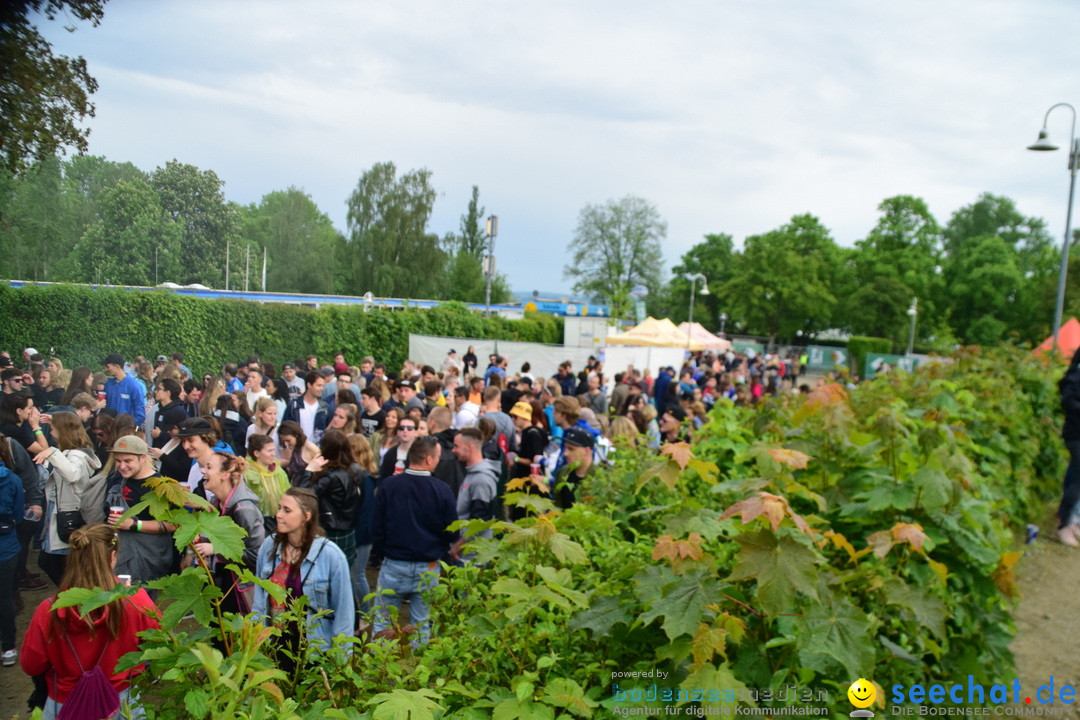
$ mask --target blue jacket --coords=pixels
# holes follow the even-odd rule
[[[119,382],[110,376],[105,382],[106,406],[115,410],[117,414],[128,413],[134,417],[136,427],[144,426],[145,419],[145,407],[146,401],[144,387],[135,379],[128,376]]]
[[[328,420],[328,408],[326,402],[320,398],[317,401],[318,406],[315,418],[314,427],[317,437],[308,439],[317,444],[323,432],[326,428]],[[300,424],[300,411],[304,407],[305,395],[299,395],[288,402],[282,422],[287,421],[292,421]]]
[[[316,537],[305,559],[301,562],[300,571],[304,596],[308,597],[308,638],[312,645],[327,648],[336,635],[352,636],[354,627],[354,599],[349,567],[344,554],[338,546],[324,537]],[[268,580],[281,560],[277,554],[273,554],[275,536],[270,536],[264,541],[259,551],[256,566],[256,576]],[[269,602],[267,592],[256,584],[252,609],[254,613],[264,616],[269,615]],[[323,609],[331,612],[315,620],[313,615]]]
[[[0,562],[7,561],[19,554],[20,546],[15,526],[22,519],[24,511],[24,496],[22,479],[0,460],[0,518],[11,523],[11,531],[6,534],[0,536]]]

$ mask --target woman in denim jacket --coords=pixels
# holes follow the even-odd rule
[[[308,642],[315,647],[328,647],[338,634],[351,635],[354,627],[354,601],[349,568],[344,554],[338,546],[326,539],[319,525],[319,503],[314,491],[294,487],[286,491],[281,499],[277,516],[277,533],[263,542],[258,555],[256,570],[258,576],[284,588],[287,595],[286,603],[277,603],[258,585],[255,590],[252,612],[268,617],[272,623],[275,614],[285,609],[289,600],[304,596],[308,598],[308,619],[306,631]],[[292,666],[300,639],[298,627],[282,627],[281,643],[293,658],[279,656],[279,665]],[[318,619],[311,616],[321,611],[329,611]]]

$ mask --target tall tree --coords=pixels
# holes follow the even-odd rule
[[[200,283],[213,287],[220,287],[224,284],[227,243],[237,238],[238,222],[235,207],[226,202],[223,190],[224,182],[211,170],[201,171],[195,166],[181,163],[174,159],[155,169],[150,182],[160,197],[161,205],[167,214],[180,225],[183,231],[184,253],[179,271],[178,284]]]
[[[700,295],[701,283],[695,285],[694,320],[708,327],[718,322],[719,314],[728,310],[727,299],[721,288],[734,276],[734,248],[732,236],[726,234],[706,234],[703,241],[695,245],[681,257],[681,262],[672,269],[672,276],[665,289],[665,296],[661,300],[659,309],[676,323],[688,318],[691,284],[684,275],[700,273],[706,277],[710,295]]]
[[[283,191],[275,191],[263,196],[259,204],[250,206],[241,213],[241,236],[254,247],[258,261],[256,277],[260,275],[264,246],[267,254],[267,288],[276,292],[332,293],[334,289],[334,274],[327,271],[327,265],[333,263],[340,233],[335,229],[329,217],[320,210],[309,195],[293,186]]]
[[[78,261],[79,280],[84,282],[143,285],[154,285],[158,278],[163,282],[177,273],[181,264],[182,227],[163,210],[158,193],[145,181],[136,179],[132,181],[120,181],[102,197],[99,220],[88,228],[75,250]]]
[[[667,226],[654,205],[639,197],[629,195],[619,200],[611,200],[603,205],[586,205],[581,211],[574,237],[568,248],[572,254],[572,263],[564,267],[564,276],[574,279],[574,290],[596,298],[604,298],[610,306],[612,317],[620,318],[628,314],[632,308],[630,291],[637,285],[643,285],[655,294],[660,286],[662,274],[662,257],[661,242],[666,236]]]
[[[879,206],[881,218],[865,239],[856,243],[856,251],[852,257],[858,288],[849,298],[847,313],[851,328],[857,333],[885,337],[906,345],[909,318],[906,312],[914,298],[918,298],[918,328],[922,336],[932,333],[934,328],[944,323],[948,303],[942,276],[942,230],[930,212],[924,200],[910,196],[896,196],[885,200]],[[900,295],[908,295],[906,301],[900,301]]]
[[[362,174],[347,202],[348,240],[342,245],[338,268],[339,291],[357,295],[370,291],[379,296],[414,298],[433,298],[444,285],[447,254],[439,245],[439,238],[426,230],[437,193],[430,183],[431,172],[427,169],[413,170],[399,177],[393,162],[377,163]]]
[[[45,40],[29,17],[41,13],[50,21],[62,14],[68,19],[87,21],[97,27],[103,16],[104,0],[8,0],[0,5],[0,156],[5,167],[14,174],[22,174],[33,160],[45,161],[67,146],[74,146],[79,152],[86,152],[89,130],[78,125],[85,117],[94,117],[94,107],[88,98],[97,90],[97,82],[88,72],[85,59],[53,54],[51,44]],[[73,23],[66,28],[74,31]]]
[[[479,188],[474,184],[466,212],[461,215],[458,235],[449,234],[444,238],[443,246],[450,255],[447,271],[446,299],[475,303],[480,303],[485,301],[487,279],[483,267],[483,261],[487,254],[489,245],[485,227],[485,208],[479,205]],[[505,274],[496,272],[492,280],[491,303],[507,302],[510,298],[509,284]]]
[[[9,262],[15,277],[34,280],[51,281],[62,279],[55,271],[55,264],[69,255],[73,244],[69,239],[69,223],[68,202],[64,195],[60,159],[54,156],[35,164],[14,181],[11,209],[11,241]]]
[[[806,214],[793,217],[791,221],[778,229],[762,235],[748,237],[734,264],[732,278],[721,289],[731,308],[730,314],[741,329],[770,336],[770,345],[779,337],[793,339],[799,334],[810,336],[819,331],[831,327],[833,314],[837,301],[832,292],[832,286],[839,262],[840,252],[828,231],[815,216]]]
[[[952,306],[950,320],[963,341],[983,344],[1000,339],[992,336],[994,329],[1015,330],[1021,339],[1038,342],[1049,334],[1059,265],[1058,250],[1042,219],[1023,216],[1010,198],[983,192],[975,202],[954,212],[944,231],[946,257],[943,263],[945,280]],[[1001,324],[981,321],[977,335],[971,330],[983,315],[990,315]],[[980,288],[978,283],[996,281],[998,288]],[[973,294],[994,305],[971,303]]]

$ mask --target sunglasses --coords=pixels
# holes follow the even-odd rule
[[[7,381],[9,382],[22,384],[25,381],[21,378],[11,378]]]
[[[400,425],[399,427],[399,431],[414,431],[417,429],[416,426],[412,426]]]

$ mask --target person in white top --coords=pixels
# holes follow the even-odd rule
[[[281,446],[278,434],[278,405],[272,398],[261,398],[256,404],[252,421],[247,430],[245,439],[249,441],[252,435],[257,434],[269,436],[274,442],[274,447],[280,451]]]
[[[479,420],[480,406],[475,403],[469,401],[469,388],[461,386],[454,389],[456,409],[453,425],[453,429],[461,429],[467,427],[474,427]]]
[[[247,381],[245,385],[246,396],[248,404],[250,410],[254,411],[257,401],[263,398],[269,398],[268,394],[263,387],[262,382],[262,373],[256,370],[249,370]]]

